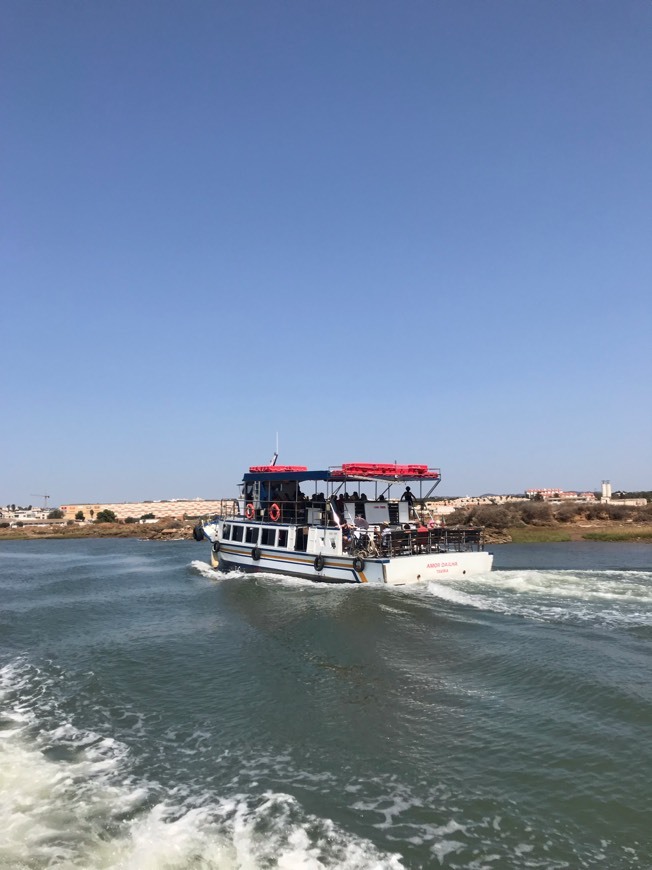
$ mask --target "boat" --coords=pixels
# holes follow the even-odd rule
[[[482,574],[491,571],[493,555],[485,550],[481,527],[446,526],[441,519],[427,510],[424,504],[441,480],[441,470],[424,465],[400,465],[396,463],[351,462],[321,470],[309,470],[304,466],[277,465],[275,456],[271,465],[251,466],[243,476],[238,497],[232,501],[232,509],[194,527],[195,540],[207,540],[211,546],[211,566],[217,569],[280,574],[328,583],[363,583],[398,586]]]

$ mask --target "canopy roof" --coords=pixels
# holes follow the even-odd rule
[[[341,482],[345,480],[357,481],[378,480],[389,482],[398,481],[404,482],[426,480],[431,482],[440,480],[441,475],[440,470],[423,465],[400,465],[396,463],[343,463],[341,467],[334,467],[327,470],[309,470],[302,466],[252,466],[249,471],[243,475],[244,482],[265,481],[305,481],[309,480]]]

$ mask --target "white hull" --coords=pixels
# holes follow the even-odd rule
[[[238,568],[248,572],[276,573],[304,578],[319,582],[342,583],[369,583],[375,585],[403,585],[424,583],[445,578],[453,579],[485,573],[491,571],[493,555],[483,551],[411,555],[392,558],[370,557],[360,561],[348,555],[334,556],[324,556],[321,571],[316,564],[316,554],[275,549],[258,548],[258,558],[254,558],[251,547],[224,542],[219,547],[219,553],[211,552],[211,564],[224,570]]]

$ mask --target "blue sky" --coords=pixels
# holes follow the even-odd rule
[[[231,495],[244,467],[268,460],[279,432],[282,463],[323,467],[348,461],[426,462],[443,469],[442,495],[521,491],[534,486],[596,489],[605,477],[618,489],[652,488],[652,301],[652,3],[647,0],[435,0],[427,2],[268,0],[112,2],[5,0],[0,13],[1,285],[0,345],[3,357],[0,503],[39,503],[32,493],[50,493],[52,503]]]

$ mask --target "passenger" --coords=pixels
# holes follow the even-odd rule
[[[382,494],[378,497],[378,501],[384,502],[385,501],[385,497],[384,494]]]
[[[367,495],[364,493],[362,493],[360,497],[360,501],[365,502],[367,502]]]
[[[411,490],[407,485],[405,491],[401,497],[401,500],[405,500],[408,504],[410,508],[412,508],[415,497]]]

